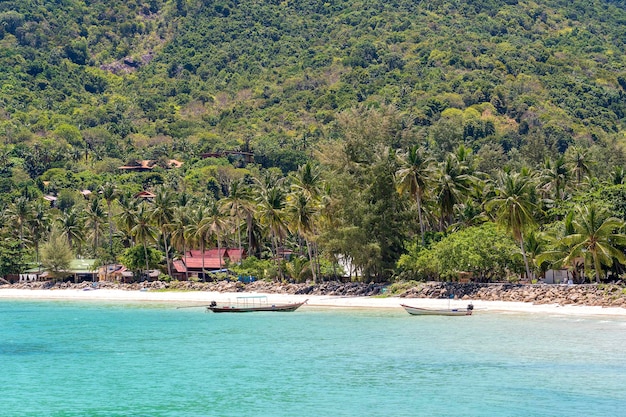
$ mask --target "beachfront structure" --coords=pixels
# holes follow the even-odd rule
[[[97,259],[73,259],[70,264],[70,270],[67,272],[72,275],[74,279],[74,282],[89,281],[96,281],[98,274],[98,269],[96,266]]]
[[[564,269],[550,269],[545,272],[545,276],[544,283],[549,284],[558,284],[567,283],[572,281],[572,273],[568,269],[562,268]]]
[[[109,264],[100,268],[98,272],[98,280],[104,282],[116,282],[129,283],[137,281],[141,278],[149,281],[153,281],[158,279],[160,275],[160,270],[149,270],[147,275],[143,275],[139,278],[135,276],[134,272],[127,269],[124,265],[118,264]]]
[[[97,260],[95,259],[73,259],[70,263],[69,268],[64,272],[65,277],[60,280],[67,281],[79,282],[86,281],[98,281],[98,268],[95,267]],[[10,283],[21,283],[42,281],[46,281],[52,279],[45,269],[38,267],[33,267],[19,274],[15,274],[7,275],[6,280]]]
[[[188,276],[191,277],[205,278],[207,273],[218,271],[225,268],[228,264],[238,263],[246,257],[245,250],[236,248],[221,248],[219,249],[209,249],[204,251],[204,253],[200,250],[192,250],[188,251],[178,259],[173,262],[174,270],[173,274],[176,279],[183,280]]]

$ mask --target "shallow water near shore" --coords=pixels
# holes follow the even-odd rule
[[[0,415],[15,416],[446,416],[617,416],[626,408],[626,322],[624,318],[558,316],[554,315],[478,313],[470,317],[411,317],[401,309],[352,309],[303,307],[294,313],[211,314],[200,308],[178,309],[166,304],[143,303],[34,301],[0,301],[0,386],[4,387],[0,402]]]

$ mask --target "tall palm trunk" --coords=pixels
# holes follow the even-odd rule
[[[202,239],[201,242],[201,247],[202,265],[202,276],[203,282],[206,282],[205,269],[205,250],[204,239]]]
[[[421,238],[421,243],[423,247],[425,244],[425,229],[423,221],[423,217],[421,205],[421,198],[418,196],[416,199],[418,211],[418,217],[420,226]]]
[[[253,246],[253,227],[252,222],[253,218],[252,217],[252,213],[248,210],[247,217],[246,221],[247,223],[248,245],[248,250],[250,254],[252,254]]]
[[[319,278],[320,276],[323,281],[323,277],[321,273],[321,266],[319,252],[317,242],[313,242],[313,251],[315,260],[317,275]],[[333,264],[333,268],[335,268],[334,262]]]
[[[172,273],[171,264],[169,256],[169,250],[167,242],[167,234],[166,232],[162,232],[164,244],[165,253],[166,257],[166,262],[169,276],[172,277]]]
[[[599,283],[600,281],[600,276],[601,266],[598,257],[597,252],[594,251],[593,253],[594,267],[595,271],[595,275],[596,283]]]
[[[311,245],[307,238],[305,240],[306,244],[309,258],[309,262],[313,278],[313,282],[317,284],[317,277],[315,261],[313,257],[313,255]]]
[[[523,233],[520,233],[520,247],[522,254],[526,270],[528,280],[532,280],[532,277],[530,271],[527,257],[524,245]]]
[[[36,264],[38,267],[40,273],[41,271],[41,265],[39,261],[39,244],[38,240],[35,240],[35,246]]]
[[[112,216],[111,209],[111,204],[108,200],[107,202],[108,212],[109,232],[109,247],[111,257],[113,254],[112,238],[113,232],[113,225],[111,217]]]
[[[277,271],[280,279],[282,280],[283,278],[282,270],[281,265],[281,259],[279,253],[278,254],[279,242],[274,233],[272,233],[271,241],[276,262]],[[284,256],[284,247],[283,249],[283,258]]]
[[[107,260],[107,262],[105,266],[105,281],[108,281],[109,263],[110,262],[113,255],[112,237],[113,233],[113,226],[111,216],[112,218],[111,208],[111,204],[108,200],[107,203],[108,213],[109,233],[109,256]]]
[[[219,268],[221,271],[222,267],[222,256],[221,252],[220,243],[219,236],[217,239],[216,237],[218,253],[219,263]]]
[[[238,247],[240,255],[241,258],[242,249],[241,234],[241,219],[237,217],[235,220],[236,222],[237,220],[237,225],[238,243]]]
[[[147,246],[144,241],[144,253],[146,265],[146,281],[148,281],[149,275],[149,267],[147,250]]]
[[[188,265],[187,260],[186,242],[184,239],[183,244],[183,249],[185,264],[185,275],[186,281],[189,281],[189,271],[187,265]]]

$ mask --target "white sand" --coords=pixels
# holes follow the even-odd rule
[[[301,308],[314,307],[325,307],[380,308],[394,308],[401,309],[400,304],[406,304],[417,307],[436,308],[465,308],[469,302],[464,300],[428,299],[402,298],[315,296],[285,294],[229,293],[194,291],[185,292],[169,291],[136,291],[101,289],[88,291],[71,289],[61,290],[0,289],[0,299],[72,300],[81,301],[109,301],[170,303],[177,307],[187,307],[208,305],[211,301],[224,302],[235,302],[237,297],[258,295],[267,296],[268,301],[272,303],[280,303],[297,302],[308,299],[307,304]],[[626,317],[626,308],[608,308],[588,306],[560,306],[556,304],[536,305],[529,303],[472,300],[476,313],[530,313],[585,316],[617,316]]]

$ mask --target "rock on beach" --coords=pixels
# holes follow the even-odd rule
[[[224,280],[215,282],[174,281],[170,282],[156,281],[129,284],[102,282],[97,282],[97,288],[104,289],[137,291],[138,290],[202,291],[226,293],[237,293],[252,292],[257,293],[352,297],[390,296],[402,298],[458,299],[474,301],[502,301],[530,303],[539,305],[547,304],[610,307],[626,308],[626,287],[615,284],[579,284],[575,285],[541,284],[479,283],[423,282],[406,282],[393,284],[383,283],[365,283],[329,281],[316,284],[310,283],[293,283],[258,281],[247,284],[241,282]],[[42,290],[85,289],[94,289],[92,282],[73,283],[57,282],[31,282],[9,285],[0,285],[0,289],[5,288]]]

